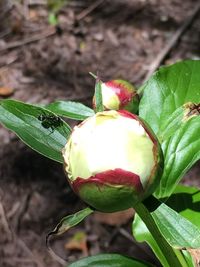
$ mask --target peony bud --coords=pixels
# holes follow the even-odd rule
[[[151,194],[155,189],[161,176],[162,168],[162,154],[158,142],[156,138],[142,120],[137,116],[127,111],[113,111],[108,111],[100,112],[82,122],[82,123],[75,127],[63,151],[63,155],[65,164],[65,170],[68,174],[69,182],[75,192],[89,205],[98,210],[106,212],[113,212],[123,210],[134,206],[137,202],[142,200]]]
[[[139,96],[134,86],[128,82],[124,80],[112,80],[105,83],[102,83],[101,90],[102,88],[102,93],[103,105],[105,110],[127,110],[131,112],[136,113],[138,109],[139,100]],[[95,99],[93,99],[93,105],[95,109]]]

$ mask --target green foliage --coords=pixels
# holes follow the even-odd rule
[[[149,231],[144,223],[138,215],[136,214],[133,222],[132,227],[133,234],[137,242],[146,242],[151,248],[156,256],[159,260],[163,267],[171,267],[168,263],[164,253],[163,252],[160,248],[158,243],[155,240],[152,235]],[[179,258],[182,263],[183,266],[191,267],[195,267],[195,264],[190,254],[187,250],[183,250],[179,253]]]
[[[152,211],[152,215],[160,231],[165,238],[172,247],[180,249],[183,248],[200,248],[200,229],[182,216],[172,209],[163,203],[153,212]]]
[[[140,103],[139,114],[151,127],[160,140],[162,146],[165,162],[164,172],[159,186],[155,195],[160,198],[170,196],[177,184],[183,176],[196,161],[200,159],[200,140],[199,136],[200,118],[198,110],[198,106],[196,107],[191,102],[196,104],[200,103],[200,61],[194,61],[190,60],[186,61],[180,62],[171,66],[161,68],[143,85],[142,89],[144,93]]]
[[[69,101],[56,101],[46,106],[45,108],[61,116],[63,116],[71,119],[80,120],[84,120],[89,117],[94,115],[95,114],[93,110],[86,106],[80,103]]]
[[[177,130],[168,138],[162,142],[162,147],[164,155],[164,170],[158,190],[156,192],[157,197],[163,197],[170,196],[174,190],[177,184],[188,170],[192,167],[195,162],[200,159],[200,140],[199,136],[200,120],[200,116],[195,116],[184,122],[183,122]],[[179,124],[177,121],[177,126]]]
[[[0,102],[0,122],[7,128],[14,132],[21,138],[23,142],[39,153],[51,159],[62,163],[63,161],[61,151],[66,143],[71,131],[70,127],[63,120],[58,117],[53,113],[44,108],[33,105],[23,103],[18,101],[12,100],[4,100]],[[43,116],[45,120],[41,121],[39,116]]]
[[[95,93],[94,97],[95,101],[95,107],[96,105],[95,110],[96,112],[100,112],[104,110],[103,103],[102,94],[102,90],[101,88],[102,82],[97,78],[95,86]]]
[[[186,246],[190,247],[197,241],[199,237],[200,227],[200,191],[198,188],[180,185],[179,185],[171,196],[166,203],[171,209],[161,206],[157,209],[159,210],[153,212],[153,216],[156,222],[159,226],[161,231],[166,238],[170,242],[177,247],[177,246],[182,247]],[[139,242],[147,242],[154,252],[159,259],[163,266],[168,266],[166,261],[165,256],[143,222],[138,215],[136,215],[133,222],[132,228],[135,239]],[[195,266],[192,259],[190,255],[187,251],[182,251],[187,262],[189,267],[191,266]],[[182,216],[182,217],[177,216],[177,214],[174,215],[174,210]],[[187,219],[187,222],[182,223],[183,218]],[[195,225],[188,224],[188,221]],[[197,233],[192,233],[193,229]],[[190,236],[186,237],[185,234]],[[199,246],[197,243],[197,249]],[[179,234],[177,233],[179,230]],[[192,242],[189,244],[187,243]]]
[[[191,222],[195,225],[200,229],[200,192],[199,188],[186,186],[182,185],[178,185],[174,192],[167,201],[166,204],[180,214]]]
[[[165,256],[150,232],[144,223],[141,219],[136,213],[135,215],[132,226],[132,231],[133,235],[137,242],[146,242],[150,246],[154,253],[157,257],[163,266],[168,267],[170,267]]]
[[[58,23],[58,19],[56,14],[51,12],[50,12],[48,16],[48,20],[49,24],[54,25],[52,26],[56,26]]]
[[[88,257],[75,262],[75,263],[70,264],[68,267],[134,267],[154,267],[151,265],[138,260],[133,259],[117,254],[100,254],[100,255]]]
[[[187,265],[187,267],[196,267],[196,265],[190,253],[186,250],[183,250],[181,251],[184,257],[185,261]]]
[[[179,62],[170,66],[160,68],[142,87],[144,93],[140,103],[140,116],[146,120],[154,131],[155,134],[158,134],[160,128],[163,122],[179,107],[188,102],[192,102],[196,103],[200,102],[200,77],[199,73],[200,67],[200,61],[189,60],[185,61]]]
[[[55,228],[54,230],[50,232],[47,236],[47,238],[51,236],[52,235],[59,235],[67,231],[72,227],[77,225],[78,224],[88,216],[92,213],[93,213],[93,211],[92,209],[88,207],[74,214],[66,216],[67,217],[62,218],[62,219],[59,223]]]
[[[182,266],[194,267],[194,263],[188,251],[180,251],[172,248],[200,248],[200,190],[194,187],[176,186],[184,175],[200,157],[200,138],[199,134],[200,124],[200,61],[187,60],[158,70],[140,89],[143,93],[139,109],[139,114],[151,127],[161,143],[164,156],[164,171],[154,195],[167,203],[162,203],[157,209],[149,213],[159,232],[168,246],[176,253]],[[59,162],[63,163],[61,152],[71,132],[69,125],[59,116],[77,120],[83,120],[94,115],[94,111],[85,105],[69,101],[57,101],[44,107],[27,104],[13,100],[1,100],[0,105],[0,123],[18,135],[28,146],[45,156]],[[99,266],[127,267],[132,266],[144,267],[150,265],[115,254],[103,254],[98,256],[88,257],[70,265],[70,267]],[[169,255],[165,255],[160,245],[146,227],[142,220],[146,221],[136,214],[133,224],[133,234],[138,242],[146,241],[152,248],[163,266],[170,267]],[[65,217],[48,236],[61,234],[76,225],[93,212],[89,207],[74,214]],[[48,1],[51,14],[51,24],[57,24],[56,14],[68,0]],[[103,111],[101,86],[102,82],[96,76],[95,95],[96,112]]]

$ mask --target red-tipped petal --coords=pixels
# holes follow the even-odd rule
[[[138,193],[142,193],[143,189],[140,179],[138,175],[128,171],[123,170],[123,169],[118,168],[114,170],[110,170],[102,172],[90,177],[87,179],[83,179],[79,177],[72,183],[72,186],[75,192],[79,193],[78,192],[83,185],[87,184],[91,184],[93,183],[99,186],[107,184],[114,185],[120,185],[133,187]]]

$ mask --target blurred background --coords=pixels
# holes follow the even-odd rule
[[[49,103],[55,100],[69,100],[78,101],[91,106],[95,80],[88,73],[98,73],[103,81],[119,78],[128,80],[138,87],[161,65],[170,64],[182,59],[200,59],[200,5],[198,0],[117,0],[113,1],[103,0],[54,0],[0,0],[0,99],[13,98],[31,103]],[[63,216],[77,211],[84,206],[71,191],[64,175],[62,166],[39,155],[27,147],[13,134],[0,126],[0,267],[21,267],[25,266],[52,267],[59,267],[64,265],[63,258],[68,262],[73,261],[83,256],[92,255],[102,252],[116,252],[150,261],[158,266],[159,265],[147,245],[137,244],[131,236],[131,219],[133,211],[111,215],[96,214],[89,217],[81,224],[64,235],[51,241],[51,246],[58,256],[49,253],[45,244],[45,236],[57,223]],[[199,163],[186,175],[183,182],[199,186]],[[76,123],[69,121],[72,126]]]

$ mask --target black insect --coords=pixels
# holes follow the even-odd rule
[[[52,133],[57,127],[63,126],[63,122],[60,117],[57,116],[52,114],[42,114],[38,116],[38,120],[41,121],[41,125],[46,129],[51,129]]]

